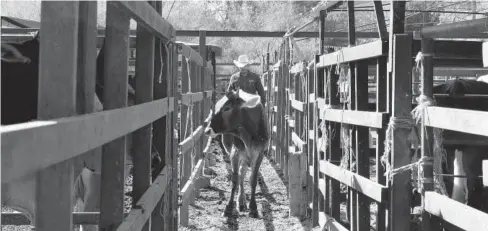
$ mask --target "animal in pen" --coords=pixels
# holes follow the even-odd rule
[[[2,47],[8,47],[16,50],[11,51],[2,52],[2,66],[1,70],[2,80],[1,125],[8,125],[22,123],[37,119],[38,95],[40,38],[39,33],[35,38],[21,43],[2,43]],[[100,207],[100,183],[101,173],[99,167],[99,163],[90,163],[94,165],[84,163],[83,166],[79,165],[75,165],[75,180],[73,200],[81,202],[77,210],[83,212],[88,212],[99,211]],[[2,185],[2,201],[5,201],[5,205],[11,207],[24,213],[34,223],[34,217],[35,205],[34,201],[25,201],[25,198],[35,198],[35,192],[28,189],[35,184],[35,178],[26,178],[18,181],[6,183]],[[104,47],[102,47],[97,58],[97,91],[95,97],[95,103],[96,111],[103,111],[103,104],[99,100],[103,94],[103,80]],[[12,54],[20,54],[24,57],[22,60],[28,59],[30,62],[20,62],[11,58],[4,60],[3,55],[12,56]],[[131,147],[131,136],[129,133],[127,147],[129,155],[126,157],[129,164],[132,162]],[[134,105],[134,92],[129,87],[128,98],[129,105]],[[153,148],[153,167],[160,162],[160,158]],[[126,165],[126,176],[128,173],[129,165]],[[92,228],[90,224],[84,228]]]
[[[488,190],[483,188],[482,179],[478,177],[482,174],[482,160],[488,158],[488,145],[484,145],[456,144],[457,140],[451,143],[444,144],[444,148],[446,152],[446,163],[443,167],[442,171],[446,174],[443,178],[447,191],[451,198],[459,202],[464,203],[472,207],[488,213],[488,204],[487,202]],[[437,106],[461,109],[483,111],[488,111],[488,83],[480,80],[456,79],[454,80],[449,80],[442,84],[433,87],[433,93]],[[444,131],[443,134],[444,139],[452,139],[452,137],[466,137],[468,139],[476,138],[476,136],[458,132],[448,131]],[[481,95],[472,97],[465,95]]]
[[[244,181],[248,168],[251,168],[250,182],[251,190],[251,194],[249,206],[249,216],[258,218],[258,214],[255,195],[258,174],[265,150],[269,141],[269,130],[265,114],[265,110],[260,101],[260,97],[239,90],[236,92],[230,91],[216,103],[216,112],[211,118],[210,122],[205,130],[205,134],[214,138],[220,133],[225,150],[230,156],[232,172],[232,188],[230,198],[224,212],[223,216],[231,216],[233,211],[234,197],[236,191],[240,186],[238,202],[239,206],[239,211],[247,211],[246,198],[244,191]]]

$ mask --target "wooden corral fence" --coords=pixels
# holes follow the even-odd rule
[[[103,99],[105,111],[94,113],[96,48],[100,46],[100,30],[98,41],[96,23],[97,1],[51,2],[41,2],[41,23],[39,93],[39,120],[1,127],[2,177],[2,187],[32,179],[38,185],[31,188],[34,198],[24,198],[36,204],[34,224],[37,230],[72,230],[74,224],[98,224],[101,230],[177,230],[179,224],[188,225],[188,206],[198,193],[198,189],[210,183],[202,174],[204,165],[204,145],[209,143],[203,133],[203,127],[209,115],[214,96],[213,91],[215,84],[215,56],[221,54],[220,49],[206,45],[205,31],[201,31],[198,52],[182,42],[175,42],[176,32],[172,26],[161,17],[161,1],[141,2],[107,1],[107,26],[105,30],[106,61],[105,86]],[[73,167],[77,157],[103,146],[102,160],[100,212],[72,212]],[[124,188],[125,184],[126,136],[131,133],[133,137],[133,206],[129,213],[124,213]],[[135,84],[136,106],[127,107],[128,65],[135,65]],[[159,174],[151,180],[151,145],[155,146],[161,155],[163,166],[158,167]],[[2,224],[28,225],[29,221],[23,215],[2,213]],[[138,24],[136,36],[130,37],[129,22],[132,17]],[[134,63],[129,62],[129,47],[137,50]],[[77,107],[81,105],[86,113],[80,116]],[[85,100],[76,96],[80,90],[85,96]],[[181,118],[180,130],[177,126],[179,113]],[[178,207],[181,218],[178,222]]]
[[[188,207],[194,200],[197,195],[200,187],[204,187],[209,185],[209,180],[203,176],[204,159],[202,155],[205,148],[204,143],[209,147],[211,139],[203,135],[206,123],[205,118],[210,118],[211,114],[211,101],[213,94],[213,90],[212,78],[213,68],[211,64],[206,62],[206,53],[206,48],[200,47],[200,54],[187,47],[182,47],[181,52],[178,57],[178,75],[180,79],[179,93],[181,91],[180,106],[180,142],[179,146],[180,164],[180,194],[181,198],[180,215],[180,224],[184,226],[188,226]],[[204,46],[205,33],[203,30],[200,37],[201,43]]]
[[[279,167],[289,185],[290,215],[299,216],[311,215],[314,224],[332,230],[370,230],[371,226],[375,230],[411,230],[412,189],[410,171],[384,174],[386,170],[397,169],[411,164],[411,152],[409,138],[411,128],[391,127],[405,118],[411,118],[413,95],[418,76],[413,75],[415,55],[420,51],[431,54],[423,58],[422,94],[432,97],[434,75],[477,76],[473,73],[482,73],[481,41],[429,40],[404,31],[405,1],[391,1],[390,30],[392,34],[387,33],[380,1],[374,1],[379,37],[377,41],[356,45],[353,1],[346,2],[349,19],[349,47],[336,51],[325,52],[323,31],[326,12],[340,6],[343,1],[329,1],[318,13],[320,21],[320,54],[308,62],[290,63],[288,51],[272,69],[263,74],[267,87],[269,120],[272,133],[270,156]],[[422,230],[438,230],[439,225],[436,221],[439,217],[465,230],[477,230],[487,227],[488,215],[434,192],[432,181],[433,174],[431,165],[420,165],[424,170],[423,199]],[[487,136],[487,128],[467,121],[480,121],[488,117],[488,113],[428,106],[424,115],[432,119],[423,119],[422,133],[433,132],[427,127],[432,127]],[[469,36],[469,32],[479,32],[486,23],[486,19],[461,23],[446,27],[439,34],[446,35],[449,29],[457,28],[465,33],[460,36]],[[458,139],[456,135],[444,139],[444,143],[468,145],[474,141]],[[370,89],[369,79],[374,79],[375,99],[370,101]],[[427,155],[426,146],[433,147],[431,138],[428,143],[423,141],[423,155]],[[341,218],[341,207],[346,205],[346,219]],[[371,136],[377,139],[376,145],[370,145]],[[340,94],[340,86],[346,86]],[[468,215],[459,215],[459,210]],[[385,170],[385,164],[392,165]],[[426,30],[435,30],[436,26]],[[433,63],[437,66],[434,72]]]

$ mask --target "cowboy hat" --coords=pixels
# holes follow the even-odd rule
[[[239,56],[237,61],[235,60],[233,60],[234,64],[238,67],[241,68],[247,65],[252,64],[252,63],[249,59],[247,55],[241,55]]]

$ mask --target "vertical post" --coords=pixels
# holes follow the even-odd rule
[[[77,97],[77,114],[91,113],[95,111],[95,88],[96,82],[97,36],[97,30],[96,26],[97,20],[97,6],[96,2],[90,1],[83,1],[79,3],[79,23],[78,46],[78,58]],[[99,172],[101,168],[101,149],[100,147],[87,152],[78,158],[77,158],[74,170],[74,176],[77,177],[81,172],[82,168],[85,164],[96,171]]]
[[[381,40],[386,39],[388,35],[388,32],[386,28],[386,24],[384,14],[382,3],[382,1],[378,0],[374,0],[373,2],[377,25],[378,33]]]
[[[423,57],[422,62],[421,91],[424,96],[431,98],[433,98],[433,68],[434,46],[434,39],[423,38],[421,41],[421,50]],[[425,126],[425,115],[423,115],[421,126],[421,152],[423,157],[433,158],[433,139],[428,137],[433,137],[433,128],[431,127]],[[425,202],[425,191],[434,191],[433,176],[433,165],[423,165],[423,179],[428,179],[423,182],[422,201],[422,208],[424,208]],[[439,224],[438,220],[423,209],[422,214],[422,230],[439,230],[437,227]]]
[[[387,108],[387,96],[389,89],[387,85],[387,74],[386,65],[387,57],[382,56],[377,59],[377,70],[376,77],[377,83],[376,87],[377,91],[376,96],[376,112],[386,112]],[[381,165],[381,157],[384,152],[384,142],[386,133],[384,129],[377,129],[376,148],[376,175],[377,183],[384,185],[386,184],[383,167]],[[376,231],[384,231],[386,224],[385,203],[377,203],[378,209],[376,220]]]
[[[329,134],[337,134],[334,136],[328,135],[329,143],[327,148],[330,162],[336,164],[340,163],[341,155],[340,146],[341,142],[340,138],[341,130],[340,124],[335,122],[329,122]],[[329,211],[329,215],[335,219],[340,221],[340,183],[336,180],[329,178],[330,186],[330,192],[331,198],[329,202],[331,206]],[[329,88],[329,98],[331,106],[340,106],[340,100],[337,95],[338,89],[337,85],[339,77],[336,73],[335,70],[336,67],[330,67],[328,73],[330,80],[328,84]]]
[[[283,70],[284,87],[285,91],[283,104],[284,110],[284,116],[289,119],[285,119],[284,130],[285,131],[284,136],[284,147],[282,163],[283,169],[284,181],[288,183],[289,177],[288,161],[290,154],[290,148],[291,128],[290,123],[292,119],[290,112],[290,98],[291,90],[289,64],[289,56],[290,52],[288,51],[285,53],[288,61],[284,63]]]
[[[388,57],[389,57],[387,65],[388,75],[387,83],[388,89],[391,89],[392,83],[392,66],[394,54],[393,43],[393,38],[394,34],[399,34],[404,33],[405,21],[405,13],[406,1],[396,1],[392,0],[390,4],[391,6],[390,14],[389,19],[390,17],[389,44]],[[387,112],[391,113],[392,101],[392,91],[387,91]]]
[[[162,69],[163,63],[162,40],[156,37],[154,38],[154,74],[153,97],[154,100],[158,100],[167,97],[167,92],[166,73]],[[152,174],[152,180],[154,181],[162,170],[169,160],[167,160],[164,154],[166,147],[165,136],[167,116],[165,116],[153,122],[153,131],[152,144],[155,150],[159,153],[159,156],[162,162],[153,164],[154,168]],[[168,222],[161,216],[161,211],[165,211],[168,210],[164,207],[163,202],[167,196],[166,193],[161,199],[152,214],[151,221],[151,231],[159,231],[164,228],[164,224]],[[162,10],[162,1],[157,0],[155,1],[150,1],[150,3],[160,15]]]
[[[181,175],[180,180],[180,189],[181,191],[189,178],[191,174],[191,168],[192,164],[191,159],[190,152],[181,152],[182,160],[180,164],[182,168],[180,175]],[[186,58],[180,52],[179,56],[178,54],[181,67],[180,75],[181,79],[181,94],[186,94],[189,90],[189,80],[188,71],[189,65],[187,65]],[[191,124],[188,124],[188,115],[189,117],[188,106],[181,104],[180,107],[180,116],[181,120],[180,127],[180,141],[183,141],[187,136],[189,134],[188,127]],[[181,95],[179,100],[182,100]]]
[[[321,55],[325,53],[325,38],[324,34],[325,30],[325,22],[326,14],[327,14],[325,10],[321,10],[319,13],[319,47],[320,45],[319,51]]]
[[[212,110],[213,114],[215,113],[216,95],[216,73],[216,53],[213,51],[212,50],[211,57],[212,67],[213,71],[212,78],[213,91],[212,98]]]
[[[311,126],[313,138],[308,142],[312,142],[310,146],[310,150],[312,157],[312,163],[313,167],[312,172],[313,181],[312,197],[312,222],[313,226],[319,225],[319,215],[318,217],[319,209],[319,198],[321,198],[321,193],[319,189],[319,167],[317,145],[316,139],[318,139],[318,115],[317,102],[319,85],[318,84],[318,79],[317,64],[319,60],[319,55],[315,55],[314,59],[313,72],[314,77],[312,81],[313,85],[309,85],[309,89],[313,89],[314,96],[313,102],[312,111],[309,111],[309,122]]]
[[[361,176],[369,178],[369,169],[370,171],[369,158],[370,154],[369,149],[369,127],[357,126],[356,129],[356,139],[355,137],[356,145],[356,172]],[[368,62],[364,60],[358,62],[356,68],[356,99],[355,101],[356,105],[355,109],[359,111],[368,111]],[[361,193],[356,193],[357,201],[357,230],[368,230],[370,226],[370,198]]]
[[[154,60],[154,36],[139,23],[137,30],[136,47],[137,51],[136,55],[135,72],[136,76],[135,83],[135,104],[139,104],[149,102],[153,100],[153,92]],[[133,143],[133,204],[134,206],[151,184],[151,167],[152,123],[134,131],[133,136],[132,135]],[[149,231],[150,229],[151,220],[150,218],[142,230]]]
[[[393,45],[394,50],[393,65],[393,93],[392,116],[397,117],[406,117],[410,116],[411,106],[411,85],[412,57],[411,51],[412,39],[412,35],[401,34],[394,36]],[[410,172],[399,173],[394,176],[390,185],[389,223],[391,230],[410,230],[410,214],[411,186],[408,182],[410,181]],[[406,142],[409,136],[410,130],[396,127],[393,131],[392,150],[391,162],[394,169],[410,164],[410,148]]]
[[[37,110],[39,119],[50,119],[76,115],[77,54],[78,44],[78,24],[79,2],[41,2],[41,27],[45,34],[40,42],[39,89]],[[35,219],[36,229],[41,231],[60,230],[72,230],[72,207],[73,169],[72,160],[67,160],[39,171],[36,176]],[[58,13],[63,10],[63,14]]]
[[[177,64],[178,60],[177,48],[176,44],[171,44],[169,48],[171,52],[171,65],[172,69],[171,76],[171,98],[169,98],[168,104],[170,107],[172,103],[171,121],[172,119],[170,130],[170,141],[171,147],[170,153],[172,153],[172,171],[171,200],[170,217],[172,217],[170,226],[172,230],[178,230],[178,203],[179,199],[178,180],[178,160],[179,156],[178,152],[178,142],[175,136],[175,132],[177,121],[177,117],[179,112],[177,105],[178,101],[177,82],[177,74],[178,68]]]
[[[127,87],[129,44],[128,39],[120,39],[129,37],[129,26],[130,18],[123,14],[111,3],[107,1],[107,16],[105,61],[104,78],[105,86],[103,100],[105,104],[105,109],[109,110],[113,109],[122,108],[127,106]],[[125,180],[126,140],[126,135],[108,143],[103,146],[101,180],[101,195],[100,218],[99,227],[101,230],[108,229],[112,229],[118,226],[124,217],[124,192]]]
[[[203,125],[206,117],[207,98],[204,92],[206,89],[207,82],[206,78],[208,77],[207,68],[207,59],[206,36],[206,31],[199,30],[199,52],[202,59],[203,66],[199,69],[201,74],[199,79],[200,85],[200,90],[203,94],[203,98],[200,104],[201,106],[198,125]],[[203,158],[204,153],[203,152],[203,148],[206,146],[207,136],[202,136],[199,140],[200,146],[199,152],[200,151],[199,155],[202,155],[202,159],[206,162],[205,158]],[[206,163],[202,169],[206,167]],[[199,194],[197,192],[197,197]]]
[[[349,92],[348,97],[349,102],[347,104],[349,110],[353,110],[357,109],[356,106],[356,63],[352,62],[349,65],[348,92]],[[347,214],[349,219],[350,227],[351,231],[355,231],[359,227],[356,227],[357,219],[356,209],[357,205],[357,192],[348,187],[348,192],[349,198],[347,201]],[[355,14],[354,7],[354,1],[347,1],[348,23],[348,34],[349,46],[355,46],[356,44]],[[349,142],[350,148],[349,153],[356,152],[356,136],[355,132],[356,126],[352,125],[345,125],[349,128],[348,130]],[[352,166],[354,165],[354,155],[349,155],[349,170],[352,171],[353,170]]]

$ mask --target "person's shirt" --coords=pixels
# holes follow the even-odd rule
[[[264,90],[264,88],[261,82],[260,76],[248,70],[243,69],[243,70],[232,75],[230,79],[229,84],[227,91],[233,90],[236,91],[239,89],[251,94],[258,94],[261,98],[261,102],[265,107],[266,100],[266,96]]]

